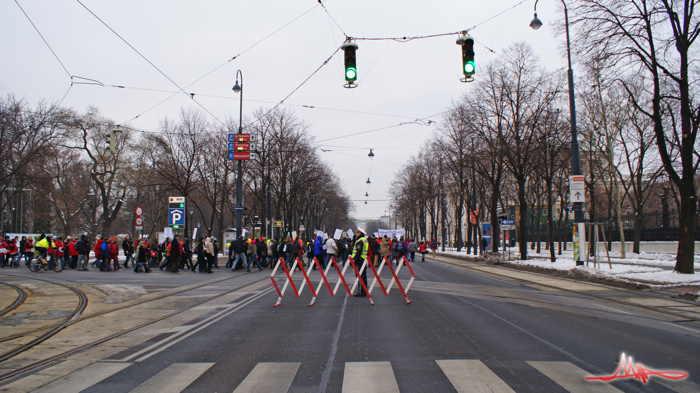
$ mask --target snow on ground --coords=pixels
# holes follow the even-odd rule
[[[103,302],[111,304],[121,303],[148,293],[148,291],[141,286],[133,285],[107,284],[102,284],[98,285],[91,285],[107,295]]]
[[[628,252],[625,259],[620,259],[620,252],[610,252],[610,258],[612,265],[612,270],[609,266],[605,251],[599,252],[598,265],[594,267],[592,257],[589,261],[588,266],[575,266],[572,251],[563,251],[562,255],[556,255],[556,263],[549,262],[549,251],[538,253],[528,249],[528,260],[518,260],[519,254],[516,248],[511,248],[509,263],[517,265],[538,267],[560,271],[570,271],[574,269],[589,276],[605,279],[652,285],[656,288],[700,285],[700,274],[696,268],[696,274],[681,274],[671,271],[675,265],[675,253],[644,252],[637,254]],[[477,258],[473,255],[467,255],[465,251],[458,252],[452,249],[440,254],[463,257]],[[700,261],[700,255],[696,253],[696,263]]]

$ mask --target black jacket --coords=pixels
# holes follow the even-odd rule
[[[86,242],[86,238],[84,234],[80,240],[76,243],[75,248],[79,255],[89,255],[90,249],[88,242]]]

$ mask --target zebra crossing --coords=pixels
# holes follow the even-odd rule
[[[435,361],[457,392],[461,393],[472,392],[514,393],[518,388],[510,386],[479,359],[447,359]],[[342,393],[399,393],[399,386],[390,361],[369,361],[367,362],[345,362],[342,389]],[[239,385],[231,388],[234,393],[285,393],[290,389],[300,366],[301,362],[259,362]],[[570,393],[605,393],[622,392],[606,382],[584,380],[590,373],[569,362],[547,361],[529,361],[528,364]],[[182,391],[198,379],[214,365],[214,363],[176,363],[167,367],[132,390],[131,393],[177,393]],[[93,386],[122,371],[126,371],[134,363],[97,362],[33,391],[37,393],[80,392]],[[686,392],[687,386],[676,390],[673,386],[663,383],[666,387],[678,392]]]

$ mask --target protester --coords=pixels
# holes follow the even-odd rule
[[[87,266],[89,257],[90,247],[90,243],[89,239],[86,235],[82,235],[80,239],[76,244],[74,248],[78,254],[77,263],[77,271],[87,271],[89,270]]]

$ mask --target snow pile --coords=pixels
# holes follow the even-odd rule
[[[612,282],[657,288],[700,285],[700,274],[681,274],[671,271],[675,265],[675,254],[652,252],[643,252],[639,254],[627,253],[627,259],[620,259],[620,252],[610,252],[610,259],[613,267],[611,269],[604,251],[599,253],[598,264],[595,268],[592,259],[589,260],[588,267],[576,265],[571,251],[565,251],[560,255],[556,255],[556,262],[550,262],[548,252],[535,253],[528,249],[528,260],[518,260],[519,253],[511,248],[511,259],[504,262],[530,270],[544,271],[559,274],[564,274],[575,277],[593,279]],[[453,256],[467,259],[484,260],[484,257],[467,254],[463,251],[447,250],[438,254]]]

